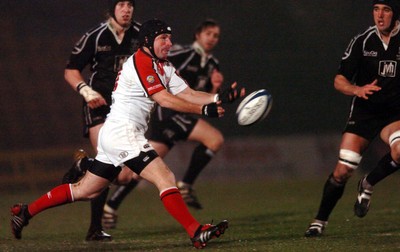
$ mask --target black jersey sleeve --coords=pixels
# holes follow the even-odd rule
[[[342,75],[346,77],[349,81],[354,80],[354,79],[357,73],[362,57],[362,39],[359,37],[354,37],[350,42],[343,55],[338,69],[337,73]]]
[[[80,40],[76,43],[68,60],[66,68],[69,69],[78,69],[76,70],[82,71],[86,66],[92,62],[94,57],[95,57],[96,43],[94,36],[89,34],[90,33],[86,33],[86,34],[82,36]]]

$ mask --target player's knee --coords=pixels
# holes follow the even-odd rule
[[[133,172],[129,169],[130,168],[124,167],[119,174],[114,184],[121,185],[125,185],[129,183],[132,179],[132,176]]]
[[[344,165],[340,163],[339,162],[332,174],[332,178],[338,183],[345,184],[352,175],[353,174],[355,170]]]
[[[391,151],[391,155],[393,159],[396,163],[400,163],[400,131],[395,131],[397,132],[392,133],[389,138],[389,142]]]
[[[91,190],[86,189],[88,188],[83,188],[79,182],[77,183],[72,185],[72,192],[74,200],[75,201],[85,201],[90,200],[99,196],[102,190],[95,191]]]
[[[391,147],[396,144],[397,146],[400,142],[400,130],[393,132],[389,137],[389,143],[390,147]]]
[[[358,153],[350,150],[344,149],[340,149],[339,156],[339,163],[349,168],[349,171],[357,169],[359,165],[362,158],[362,156]]]
[[[174,173],[170,170],[168,168],[167,172],[165,172],[163,177],[164,179],[164,183],[171,184],[175,185],[176,183],[176,179]]]
[[[206,144],[205,145],[206,147],[215,153],[220,150],[220,149],[224,143],[224,141],[225,141],[223,136],[219,131],[219,134],[216,134],[211,137],[210,136],[210,141]]]

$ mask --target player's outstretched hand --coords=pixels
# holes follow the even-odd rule
[[[356,96],[364,99],[368,100],[369,96],[376,92],[381,90],[381,87],[377,85],[378,80],[376,79],[371,83],[360,87],[356,86],[357,88],[355,92],[354,92]]]
[[[222,103],[231,103],[235,101],[238,97],[243,97],[245,94],[245,88],[240,88],[240,91],[237,86],[237,82],[234,82],[230,87],[224,90],[222,90],[219,94],[219,98]]]

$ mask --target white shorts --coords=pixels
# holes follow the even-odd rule
[[[112,164],[115,166],[121,166],[126,161],[137,157],[141,151],[146,152],[154,149],[148,142],[144,135],[144,130],[139,128],[132,122],[126,122],[107,120],[99,131],[97,151],[98,153],[96,159],[101,162],[108,164]]]

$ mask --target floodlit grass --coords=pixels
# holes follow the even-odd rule
[[[199,181],[197,188],[198,196],[206,209],[191,212],[201,223],[216,222],[226,218],[231,224],[223,237],[211,241],[205,249],[209,251],[396,251],[400,249],[400,222],[399,207],[400,203],[398,195],[400,177],[396,174],[375,187],[375,191],[370,212],[365,218],[359,219],[353,215],[352,209],[356,194],[356,183],[361,175],[356,175],[348,184],[343,197],[332,215],[324,236],[320,238],[304,238],[304,232],[317,210],[325,178],[313,180],[252,181],[244,182],[233,181],[215,182]],[[142,186],[129,195],[119,211],[119,221],[117,229],[108,231],[114,236],[114,241],[107,243],[85,242],[84,238],[89,224],[89,203],[81,202],[48,210],[36,216],[24,230],[22,240],[14,240],[10,232],[9,223],[9,207],[16,202],[29,202],[45,192],[2,192],[1,207],[0,251],[194,251],[184,230],[164,211],[156,190],[150,186]]]

